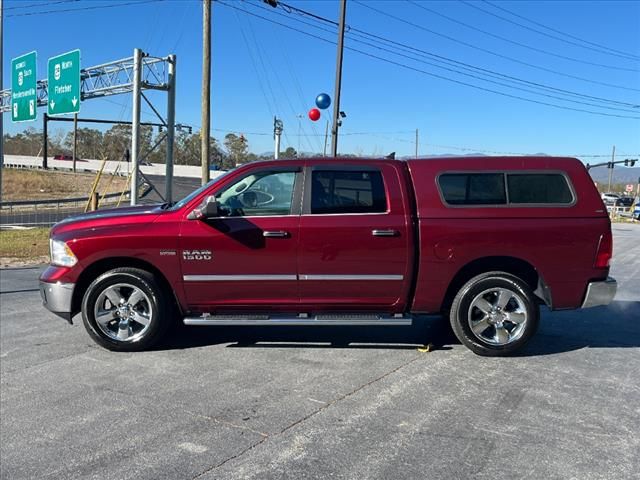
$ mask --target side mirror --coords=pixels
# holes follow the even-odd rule
[[[195,209],[186,217],[190,220],[203,220],[219,216],[218,202],[216,201],[214,196],[209,196],[199,207]]]

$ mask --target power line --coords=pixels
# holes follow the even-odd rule
[[[547,50],[531,46],[506,37],[489,32],[441,13],[437,11],[422,5],[416,1],[410,0],[404,0],[417,7],[446,19],[451,22],[458,24],[496,39],[547,55],[575,62],[610,69],[614,69],[624,71],[630,71],[634,72],[638,71],[637,69],[613,66],[579,59],[551,52]],[[475,8],[480,8],[465,2],[464,3]]]
[[[84,7],[63,9],[43,11],[19,13],[7,15],[6,18],[12,17],[29,16],[49,14],[56,13],[61,13],[100,9],[109,8],[120,7],[134,5],[139,5],[152,3],[164,2],[168,0],[139,0],[141,1],[129,2],[120,2],[113,4],[106,5],[88,6]]]
[[[563,101],[632,113],[637,113],[623,108],[619,108],[602,105],[550,95],[534,91],[520,86],[516,87],[498,81],[488,80],[477,75],[480,71],[482,75],[502,80],[507,77],[513,81],[530,85],[546,90],[557,91],[565,95],[571,95],[626,107],[637,108],[634,104],[591,96],[556,88],[506,75],[496,72],[453,60],[403,44],[351,27],[349,38],[359,43],[406,58],[442,69],[478,79],[483,81],[534,94]],[[405,51],[409,49],[413,55],[415,51],[420,56],[436,57],[437,61],[443,62],[447,65],[465,69],[475,74],[470,74],[422,60],[376,45],[353,38],[353,35],[364,36],[368,41],[370,37],[392,44],[395,49],[396,44]],[[293,20],[329,33],[334,32],[294,17]],[[313,18],[335,25],[331,20],[312,14]],[[287,16],[276,12],[272,12],[282,16]]]
[[[489,154],[496,155],[509,155],[528,156],[539,155],[539,153],[523,152],[499,151],[480,148],[469,146],[447,145],[437,144],[427,142],[419,144],[424,147],[434,147],[438,148]],[[386,136],[389,135],[415,135],[415,130],[410,131],[386,132],[341,132],[341,136],[352,135],[370,136],[415,145],[415,141],[411,139],[403,139]],[[224,133],[241,133],[245,135],[260,136],[272,136],[273,132],[241,132],[241,130],[229,130],[216,128],[212,130]],[[612,155],[609,152],[602,154],[556,154],[559,156],[585,158],[608,158]]]
[[[254,58],[253,54],[250,47],[242,25],[241,20],[237,12],[235,12],[238,25],[250,58],[253,67],[255,72],[257,81],[268,109],[271,116],[274,116],[274,109],[267,95],[262,81],[260,73],[257,67],[257,63]]]
[[[414,67],[345,45],[346,49],[356,52],[369,57],[410,70],[447,81],[503,96],[528,102],[552,107],[560,109],[611,117],[640,119],[640,117],[607,113],[565,106],[532,99],[495,90],[454,79]],[[283,23],[256,14],[219,0],[219,4],[235,9],[269,22],[274,23],[289,29],[320,40],[330,44],[335,44],[335,42],[319,36],[304,31]]]
[[[81,0],[59,0],[55,1],[50,1],[42,3],[24,5],[24,4],[17,6],[4,7],[4,11],[5,10],[25,9],[33,7],[41,7],[46,6],[80,1]]]
[[[635,108],[636,104],[609,99],[558,88],[537,82],[535,82],[481,67],[479,67],[452,59],[407,45],[356,29],[352,30],[363,33],[364,35],[375,38],[400,47],[406,49],[421,53],[427,56],[438,59],[448,64],[453,64],[471,70],[483,72],[494,77],[501,77],[509,79],[513,81],[530,85],[543,89],[562,93],[568,95],[595,100],[605,103],[615,104]]]
[[[509,60],[516,63],[558,75],[608,87],[633,91],[640,91],[640,89],[613,84],[599,81],[562,72],[534,64],[529,63],[509,56],[492,51],[433,30],[383,11],[357,0],[352,0],[356,3],[364,7],[374,11],[380,14],[435,35],[445,38],[451,41],[496,57]]]
[[[637,113],[625,108],[615,107],[577,100],[568,99],[560,96],[547,94],[519,86],[515,86],[499,81],[486,79],[474,74],[466,73],[456,69],[444,67],[433,63],[422,60],[387,49],[383,47],[377,46],[369,43],[356,40],[360,43],[364,44],[376,49],[384,51],[415,61],[451,72],[470,77],[486,82],[506,87],[519,91],[567,102],[597,107],[598,108],[620,111],[631,113]]]
[[[265,69],[265,73],[268,74],[268,71],[272,72],[275,78],[275,83],[279,86],[293,116],[297,115],[286,88],[280,77],[271,60],[267,49],[263,50],[255,35],[253,26],[250,20],[247,17],[247,22],[250,27],[250,31],[257,49],[260,53],[261,57],[263,55],[269,67],[269,70]],[[310,150],[314,149],[308,136],[305,128],[300,125],[305,140]],[[287,142],[290,142],[286,130],[283,133]]]
[[[640,60],[640,56],[618,50],[593,42],[581,38],[543,24],[516,13],[487,0],[482,0],[486,3],[494,8],[501,10],[509,14],[546,29],[573,39],[593,46],[603,50],[608,50],[609,52],[592,49],[601,53],[605,53],[618,56],[623,58]],[[584,48],[589,48],[589,47],[538,31],[514,21],[509,20],[503,17],[498,17],[508,22],[549,37]],[[484,13],[491,14],[490,12],[486,12]]]
[[[349,38],[357,42],[401,56],[406,58],[460,74],[511,88],[515,88],[535,94],[570,102],[623,111],[627,110],[570,99],[545,94],[489,80],[454,69],[444,67],[412,57],[353,38],[354,35],[370,39],[369,37],[390,44],[395,48],[401,48],[404,52],[408,50],[413,54],[434,59],[446,65],[464,69],[471,72],[502,80],[505,78],[515,82],[521,83],[542,89],[596,101],[624,107],[637,108],[638,105],[575,92],[557,88],[511,76],[458,61],[404,44],[349,26]],[[284,4],[285,11],[291,10],[334,27],[338,24],[331,20],[297,8]],[[308,26],[334,34],[335,32],[297,18],[286,15],[265,7],[270,13],[289,18]]]

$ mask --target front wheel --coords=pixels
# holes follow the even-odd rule
[[[463,286],[455,297],[450,312],[450,321],[456,337],[467,347],[477,354],[485,356],[505,356],[513,353],[525,345],[537,329],[539,321],[539,307],[529,286],[519,278],[505,272],[487,272],[471,279]]]
[[[144,270],[133,268],[117,268],[101,275],[91,283],[84,295],[82,305],[83,322],[87,331],[96,343],[108,349],[118,351],[136,351],[146,349],[157,343],[165,333],[169,324],[171,308],[164,298],[163,292],[152,274]]]

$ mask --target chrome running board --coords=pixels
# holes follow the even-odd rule
[[[371,326],[376,325],[383,326],[412,325],[412,317],[400,314],[391,315],[371,314],[324,314],[312,316],[306,314],[292,315],[282,315],[240,314],[236,315],[228,314],[214,315],[205,314],[195,317],[186,317],[183,321],[185,325],[218,326],[264,326],[268,325],[299,326],[311,325],[324,326]]]

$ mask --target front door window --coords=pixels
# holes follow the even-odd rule
[[[290,215],[294,189],[296,172],[257,172],[241,179],[217,194],[216,199],[219,205],[220,217],[277,216]]]

